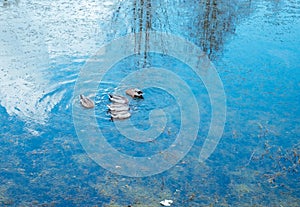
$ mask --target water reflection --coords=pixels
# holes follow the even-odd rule
[[[43,73],[48,66],[49,61],[47,48],[42,37],[41,37],[38,25],[31,25],[32,19],[25,9],[14,7],[8,8],[10,9],[1,8],[0,25],[0,39],[1,43],[0,52],[0,104],[5,107],[8,114],[11,115],[18,115],[23,118],[38,121],[36,122],[43,121],[47,114],[52,109],[51,102],[47,98],[43,100],[41,99],[45,93],[48,81],[46,76]]]
[[[0,2],[0,6],[5,7],[13,6],[14,5],[18,6],[20,1],[21,0],[3,0]]]
[[[115,26],[121,23],[121,21],[126,23],[127,31],[137,33],[144,31],[144,38],[142,35],[137,39],[136,50],[139,53],[143,53],[145,58],[147,56],[146,52],[149,45],[149,36],[147,36],[149,31],[160,31],[180,35],[193,42],[197,45],[212,58],[219,52],[221,51],[225,42],[235,32],[236,24],[242,16],[244,19],[250,12],[251,0],[240,1],[202,0],[195,0],[186,2],[180,1],[168,1],[146,0],[136,0],[130,5],[124,4],[119,7],[115,12],[120,19],[114,17]],[[131,8],[122,8],[129,6]],[[122,15],[119,13],[125,13]]]
[[[133,14],[134,24],[131,29],[134,33],[138,33],[143,31],[146,33],[139,33],[141,34],[136,41],[136,44],[137,48],[135,48],[136,52],[140,54],[142,49],[141,46],[141,42],[143,38],[145,40],[144,49],[143,48],[144,54],[144,59],[147,59],[147,53],[149,46],[149,33],[148,33],[151,29],[152,21],[151,0],[141,0],[139,1],[135,0],[133,4]],[[144,35],[144,37],[141,36]]]
[[[235,23],[237,20],[237,14],[235,14],[235,5],[229,1],[207,0],[203,6],[205,11],[197,16],[197,27],[198,29],[195,35],[199,37],[199,42],[195,42],[198,43],[209,56],[211,57],[222,48],[226,37],[230,34],[233,34],[235,30]]]
[[[66,81],[75,82],[76,71],[71,74],[63,68],[57,73],[63,76],[72,78],[65,80],[57,80],[57,77],[44,77],[40,69],[42,64],[49,61],[47,56],[64,58],[69,55],[80,56],[95,53],[98,44],[103,44],[105,35],[109,37],[108,41],[128,33],[135,33],[144,32],[137,36],[135,50],[140,56],[143,67],[147,64],[149,45],[150,39],[148,31],[161,31],[179,35],[193,42],[206,52],[211,59],[220,52],[227,38],[234,33],[236,23],[240,14],[247,10],[250,1],[225,1],[215,0],[173,1],[169,0],[163,1],[153,0],[115,1],[107,1],[91,6],[88,10],[96,10],[92,15],[82,8],[87,8],[88,3],[82,5],[78,5],[72,10],[68,2],[62,1],[53,5],[46,2],[42,5],[31,2],[22,2],[10,0],[3,0],[0,20],[1,30],[0,38],[4,44],[0,50],[5,56],[0,57],[2,61],[1,79],[3,84],[9,78],[16,81],[18,77],[29,80],[29,84],[37,88],[27,87],[28,92],[18,91],[22,86],[12,92],[12,87],[4,86],[0,104],[7,109],[9,114],[16,114],[28,117],[46,117],[53,107],[60,102],[65,90],[62,86]],[[50,88],[49,78],[55,79],[56,83],[52,83]],[[20,4],[18,7],[3,8],[7,6]],[[66,5],[65,11],[61,11],[61,5]],[[25,78],[26,73],[36,77]],[[110,21],[110,29],[104,22]],[[98,24],[85,23],[90,22],[102,22]],[[31,8],[30,12],[26,12],[26,8]],[[31,21],[31,13],[35,20]],[[4,65],[6,61],[10,65]],[[40,13],[41,9],[45,14]],[[42,28],[41,25],[48,25]],[[109,35],[112,30],[113,35]],[[27,68],[27,64],[32,65]],[[29,100],[27,104],[23,102]]]

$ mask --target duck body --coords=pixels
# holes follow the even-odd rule
[[[140,89],[136,88],[131,88],[126,90],[126,94],[132,97],[133,98],[139,98],[143,99],[143,93]]]
[[[120,111],[114,112],[116,111],[111,111],[110,113],[111,115],[111,119],[113,120],[118,119],[122,120],[120,119],[126,119],[131,117],[131,115],[129,111]]]
[[[89,98],[84,96],[84,95],[81,94],[80,97],[80,102],[83,107],[89,109],[94,108],[95,106],[94,102]]]
[[[131,117],[131,113],[129,111],[130,107],[129,109],[128,101],[129,102],[127,98],[119,95],[115,95],[109,94],[109,99],[112,103],[109,105],[107,105],[109,112],[111,116],[111,120],[119,120],[126,119]]]
[[[124,104],[128,104],[128,102],[129,102],[127,98],[119,95],[115,95],[109,94],[109,100],[114,103]]]
[[[128,111],[130,109],[128,105],[126,104],[113,103],[109,105],[107,105],[107,106],[109,110],[110,111],[114,112],[123,111]]]
[[[107,105],[109,112],[111,116],[111,120],[119,120],[126,119],[131,117],[131,113],[129,111],[129,104],[128,106],[129,101],[126,97],[118,95],[113,94],[109,94],[109,99],[112,103],[109,105]],[[143,93],[140,89],[134,88],[130,88],[125,91],[127,95],[135,99],[136,98],[144,99],[143,98]]]

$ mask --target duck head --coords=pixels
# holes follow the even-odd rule
[[[136,88],[130,88],[132,89],[128,89],[126,90],[126,94],[132,97],[133,98],[139,98],[143,99],[143,93],[140,89]]]

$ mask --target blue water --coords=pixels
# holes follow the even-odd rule
[[[300,200],[300,117],[300,48],[300,2],[295,0],[263,1],[158,1],[93,1],[77,2],[69,1],[28,1],[10,1],[4,4],[0,1],[0,137],[0,206],[160,206],[159,202],[165,199],[173,199],[173,206],[299,206]],[[121,134],[110,119],[106,106],[109,102],[107,94],[115,92],[121,80],[132,72],[145,67],[164,68],[173,72],[186,82],[197,99],[201,116],[197,138],[189,153],[173,167],[161,173],[146,177],[128,177],[113,173],[99,165],[89,157],[79,140],[74,126],[72,108],[79,97],[73,97],[75,85],[81,71],[103,45],[125,34],[149,30],[172,33],[192,42],[206,52],[217,71],[224,86],[227,110],[224,131],[221,139],[212,155],[202,163],[198,162],[199,153],[209,130],[212,110],[208,93],[202,81],[190,67],[181,61],[167,55],[148,53],[141,46],[139,54],[125,58],[113,66],[103,77],[94,96],[96,122],[110,145],[120,152],[137,157],[147,157],[167,149],[174,141],[180,129],[180,106],[174,97],[160,88],[145,88],[145,100],[130,100],[131,121],[139,130],[150,128],[149,113],[155,109],[164,109],[167,115],[167,124],[155,141],[141,143],[128,139]]]

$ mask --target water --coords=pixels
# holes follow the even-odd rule
[[[63,1],[11,1],[0,2],[0,144],[0,206],[160,206],[159,202],[165,199],[173,199],[173,206],[298,206],[300,202],[300,160],[299,126],[300,50],[300,2],[294,0],[234,1],[167,1]],[[215,66],[224,86],[227,111],[224,132],[216,150],[205,162],[199,164],[198,157],[208,132],[212,114],[209,95],[202,81],[190,67],[179,60],[162,54],[147,53],[147,41],[138,40],[135,49],[141,55],[131,56],[115,64],[104,76],[95,93],[90,93],[95,97],[96,107],[95,111],[96,123],[112,147],[130,156],[147,157],[167,149],[174,141],[180,129],[180,103],[171,95],[160,88],[145,88],[145,100],[131,100],[132,123],[139,129],[150,129],[149,112],[155,109],[165,109],[167,122],[156,141],[141,143],[125,138],[115,127],[119,122],[111,122],[105,106],[108,102],[107,93],[122,92],[124,88],[118,88],[120,80],[129,74],[144,67],[157,67],[167,69],[175,73],[186,82],[195,95],[201,116],[196,140],[188,154],[169,170],[147,177],[129,177],[116,174],[100,166],[89,157],[80,142],[75,130],[72,109],[78,100],[73,98],[75,85],[81,71],[104,44],[130,33],[158,31],[171,33],[191,41],[205,52]],[[97,126],[90,124],[91,129]]]

